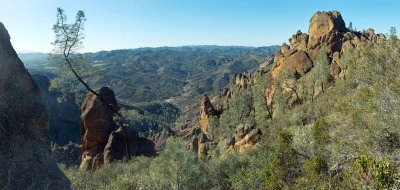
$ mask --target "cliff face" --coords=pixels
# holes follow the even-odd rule
[[[45,107],[41,101],[39,88],[25,68],[23,64],[18,57],[10,42],[10,36],[2,23],[0,23],[0,123],[0,187],[7,189],[70,189],[69,181],[59,169],[57,165],[50,155],[50,143],[48,133],[48,118]]]

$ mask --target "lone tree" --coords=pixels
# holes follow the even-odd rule
[[[51,43],[54,47],[53,51],[53,55],[63,60],[62,67],[70,71],[80,84],[82,84],[86,90],[92,93],[97,96],[100,100],[112,110],[115,115],[122,117],[118,110],[97,93],[94,89],[90,87],[88,82],[84,80],[82,76],[84,76],[90,69],[85,68],[85,63],[81,54],[80,55],[77,51],[82,48],[82,41],[84,38],[84,25],[86,21],[85,14],[83,11],[78,11],[75,18],[75,22],[71,24],[66,23],[67,19],[63,9],[57,7],[57,21],[53,28],[55,35],[55,40]],[[77,72],[80,68],[81,73]]]
[[[82,69],[85,64],[81,55],[77,52],[82,46],[82,41],[84,38],[84,34],[83,32],[86,19],[83,11],[78,11],[75,18],[75,22],[71,24],[66,23],[67,18],[65,14],[63,9],[57,7],[57,21],[53,28],[55,35],[55,41],[51,44],[54,46],[53,55],[62,59],[64,64],[60,65],[70,71],[80,84],[82,84],[87,91],[92,93],[101,100],[103,104],[107,106],[114,114],[118,119],[118,124],[121,128],[123,133],[125,137],[126,145],[125,149],[128,160],[129,158],[130,160],[128,144],[129,142],[124,128],[123,121],[123,116],[119,113],[118,109],[111,104],[99,94],[95,90],[89,86],[88,82],[85,81],[77,70],[77,68],[81,69],[84,72],[89,70]],[[61,81],[64,79],[61,77]]]

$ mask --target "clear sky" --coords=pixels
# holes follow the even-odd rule
[[[0,0],[0,20],[7,28],[11,36],[14,47],[18,52],[27,51],[50,52],[52,48],[50,43],[54,38],[52,27],[56,19],[56,7],[62,7],[72,22],[77,11],[82,10],[86,12],[87,22],[85,28],[84,52],[119,49],[146,47],[193,45],[226,45],[257,46],[280,45],[299,29],[304,32],[308,31],[309,18],[318,10],[340,10],[347,25],[350,20],[355,28],[360,29],[374,28],[376,32],[387,33],[392,26],[400,29],[400,0],[270,0],[116,0]]]

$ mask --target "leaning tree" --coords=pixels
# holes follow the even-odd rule
[[[52,81],[55,87],[59,89],[65,88],[68,90],[60,90],[69,93],[71,89],[77,89],[77,84],[73,82],[76,81],[83,86],[85,91],[92,93],[101,100],[101,102],[111,110],[118,119],[118,124],[121,128],[127,142],[126,151],[127,156],[129,160],[128,145],[128,141],[124,127],[122,114],[120,114],[118,109],[111,104],[91,87],[85,77],[89,77],[94,75],[92,66],[84,61],[83,55],[78,52],[82,47],[82,41],[85,37],[83,31],[86,20],[84,11],[78,11],[75,18],[75,22],[71,24],[67,23],[67,17],[65,14],[63,9],[59,8],[57,10],[57,19],[56,24],[52,27],[55,34],[55,39],[52,43],[53,47],[54,47],[52,56],[57,60],[61,60],[62,64],[59,65],[59,71],[62,72],[61,76]],[[68,75],[72,75],[75,80],[71,79]]]
[[[82,41],[84,38],[84,25],[86,21],[85,14],[83,11],[79,11],[76,15],[75,22],[71,24],[66,23],[67,19],[63,9],[59,8],[57,10],[57,21],[53,28],[55,35],[55,40],[51,43],[54,47],[52,55],[64,61],[60,68],[69,70],[81,85],[88,91],[95,95],[106,105],[113,111],[113,113],[120,117],[121,115],[116,108],[112,106],[92,88],[89,86],[88,82],[84,80],[83,76],[89,75],[87,74],[92,71],[83,59],[82,55],[76,51],[82,48]],[[79,68],[82,74],[80,74],[78,70]]]

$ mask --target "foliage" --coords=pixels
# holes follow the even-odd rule
[[[137,183],[136,188],[165,189],[195,189],[199,188],[208,189],[399,189],[399,154],[400,148],[399,142],[400,104],[399,96],[400,92],[400,41],[394,36],[386,41],[375,44],[364,44],[355,49],[350,49],[343,52],[338,63],[342,69],[342,73],[330,88],[326,88],[329,81],[329,60],[325,53],[321,55],[310,72],[299,78],[287,75],[281,80],[275,81],[277,86],[288,85],[295,88],[300,97],[305,97],[301,91],[310,81],[323,91],[312,101],[304,101],[293,106],[288,106],[289,95],[278,87],[273,100],[274,110],[272,120],[269,116],[265,90],[272,85],[268,74],[258,78],[256,83],[248,89],[237,91],[229,104],[229,109],[222,113],[219,120],[215,117],[210,119],[210,136],[215,139],[225,133],[231,132],[240,123],[252,123],[260,127],[269,126],[262,132],[266,132],[260,145],[252,150],[242,153],[223,154],[219,157],[215,156],[209,159],[200,160],[193,154],[187,151],[184,144],[174,140],[169,141],[166,149],[158,158],[146,160],[145,169],[139,169],[131,176],[141,176]]]
[[[229,103],[229,107],[227,111],[226,109],[221,115],[220,126],[227,130],[224,130],[232,133],[235,128],[241,123],[250,125],[254,125],[255,124],[253,108],[253,99],[252,94],[250,90],[244,90],[240,91],[233,97]]]
[[[352,176],[347,179],[351,184],[352,182],[354,186],[359,189],[363,188],[364,189],[398,189],[400,184],[400,175],[399,170],[395,169],[390,161],[386,158],[375,158],[368,155],[361,155],[355,159],[352,163],[352,168],[348,169],[348,171]]]
[[[202,165],[197,163],[198,159],[195,154],[187,150],[185,144],[179,141],[172,139],[168,139],[166,146],[159,156],[152,161],[149,168],[149,176],[150,180],[158,182],[151,184],[150,189],[177,189],[175,190],[184,189],[206,189],[208,185],[204,173],[201,173],[202,169]]]
[[[273,149],[272,155],[269,157],[270,159],[262,174],[262,178],[267,189],[282,189],[290,187],[293,182],[295,181],[299,174],[298,167],[298,156],[293,148],[293,136],[289,132],[285,131],[281,131],[279,134],[274,146]]]
[[[84,11],[78,11],[76,15],[75,22],[70,24],[66,23],[67,19],[63,9],[59,8],[57,10],[57,19],[56,24],[52,27],[55,35],[55,40],[51,43],[54,47],[52,57],[56,61],[57,67],[56,69],[57,77],[52,80],[50,88],[51,90],[60,92],[64,99],[69,98],[68,96],[75,93],[75,99],[81,102],[85,94],[84,91],[93,91],[89,86],[88,82],[84,80],[87,75],[92,75],[94,71],[84,60],[83,56],[77,52],[82,46],[82,41],[84,38],[83,30],[86,19]]]
[[[312,70],[312,79],[314,83],[315,87],[316,87],[320,86],[323,92],[325,89],[330,75],[329,71],[330,67],[330,63],[328,57],[326,53],[326,47],[323,47],[320,51],[319,55],[315,61],[314,62],[314,66]]]

